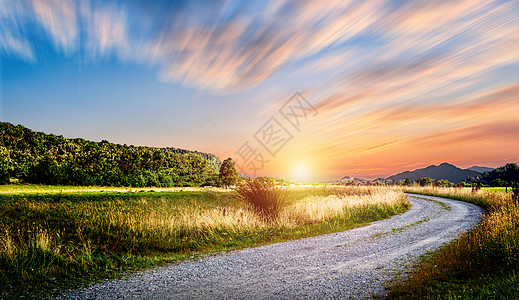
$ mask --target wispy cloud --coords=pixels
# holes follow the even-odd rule
[[[32,44],[24,32],[25,20],[31,18],[28,14],[23,2],[13,2],[3,0],[5,1],[0,1],[0,50],[2,55],[15,57],[19,57],[28,61],[35,61],[35,55]]]
[[[115,55],[118,59],[161,66],[160,77],[166,81],[174,81],[206,89],[224,91],[249,88],[258,85],[287,64],[310,58],[309,65],[320,64],[313,71],[340,65],[347,58],[341,53],[328,56],[327,50],[339,46],[352,49],[359,48],[366,51],[357,55],[356,59],[365,59],[369,64],[360,66],[363,72],[346,73],[346,77],[352,79],[349,84],[370,85],[376,81],[377,89],[386,91],[389,84],[396,96],[400,96],[395,86],[406,87],[411,77],[428,78],[434,77],[435,81],[429,83],[431,89],[457,77],[464,78],[517,60],[519,55],[517,48],[512,46],[518,39],[517,4],[492,1],[455,1],[393,2],[376,0],[310,2],[302,1],[269,1],[252,4],[240,1],[216,2],[185,1],[169,5],[128,1],[113,2],[89,1],[35,0],[24,3],[25,9],[9,22],[9,31],[4,30],[3,52],[16,53],[25,58],[35,58],[35,43],[27,29],[19,26],[35,21],[44,29],[56,47],[67,53],[84,51],[86,56],[99,57]],[[10,1],[4,0],[4,6],[14,6]],[[450,69],[457,69],[454,75]]]
[[[70,53],[77,47],[79,38],[75,1],[59,0],[33,0],[32,4],[35,16],[37,20],[50,36],[54,43],[57,49],[65,51],[65,53]]]
[[[282,85],[274,81],[277,74],[307,79],[300,87],[308,92],[319,113],[312,127],[302,133],[328,157],[340,159],[346,154],[366,158],[382,153],[388,157],[407,147],[430,151],[419,145],[431,147],[462,141],[471,146],[486,139],[501,140],[517,138],[519,63],[519,5],[517,1],[479,0],[386,1],[382,0],[350,1],[337,0],[327,1],[192,1],[0,0],[0,52],[2,56],[16,57],[35,63],[51,49],[70,58],[78,58],[83,63],[100,63],[105,59],[157,68],[159,80],[178,83],[213,94],[252,90],[263,83]],[[352,162],[345,158],[338,163],[340,168]],[[354,169],[374,169],[373,165]],[[264,111],[274,111],[278,108],[267,107]]]

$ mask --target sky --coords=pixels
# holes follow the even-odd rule
[[[371,179],[448,161],[460,167],[481,166],[497,167],[519,159],[519,2],[479,0],[381,1],[192,1],[0,0],[0,120],[47,133],[124,144],[182,148],[213,153],[223,159],[233,157],[240,172],[253,176],[281,176],[303,182],[334,180],[349,176]]]

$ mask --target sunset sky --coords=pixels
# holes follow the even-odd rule
[[[232,157],[243,165],[249,175],[283,176],[300,181],[337,180],[346,175],[370,179],[448,161],[462,168],[476,165],[494,167],[519,160],[519,1],[449,0],[411,1],[190,1],[0,0],[0,120],[59,135],[125,144],[175,147],[214,153],[222,159]]]

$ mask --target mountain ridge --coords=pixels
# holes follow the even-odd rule
[[[482,173],[486,172],[490,172],[496,168],[485,167],[475,165],[473,166],[465,169],[478,172]]]
[[[394,181],[403,180],[407,178],[411,180],[416,180],[422,177],[429,177],[436,180],[444,179],[454,183],[458,183],[470,177],[480,176],[482,172],[466,169],[462,169],[450,163],[445,162],[439,165],[431,165],[424,168],[416,169],[412,171],[406,171],[387,177],[386,180],[390,180]]]

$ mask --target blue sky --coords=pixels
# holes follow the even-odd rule
[[[0,28],[1,82],[0,119],[48,133],[138,145],[179,147],[215,153],[223,159],[232,155],[271,117],[282,118],[278,111],[294,93],[299,92],[319,111],[292,133],[294,138],[260,170],[258,175],[297,177],[297,170],[307,169],[307,180],[323,180],[352,175],[370,178],[389,175],[402,170],[449,161],[464,168],[476,164],[494,166],[517,160],[519,129],[519,67],[519,4],[515,1],[377,1],[128,1],[2,0],[0,4]]]

